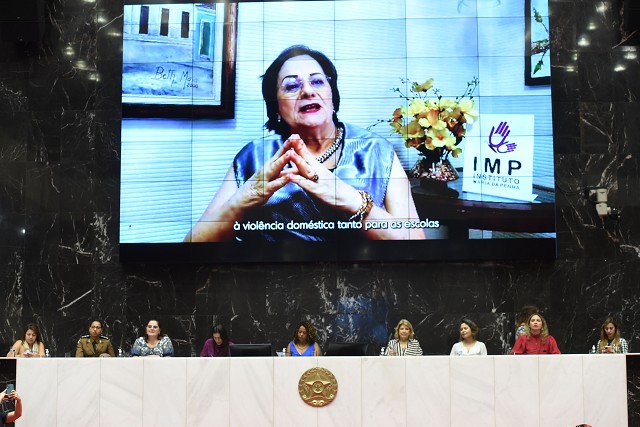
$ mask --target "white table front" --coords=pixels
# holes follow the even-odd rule
[[[23,399],[23,415],[15,426],[101,427],[224,426],[252,427],[269,426],[445,426],[566,427],[585,423],[595,426],[627,426],[626,363],[623,355],[548,355],[544,356],[507,356],[461,357],[437,356],[411,357],[225,358],[107,358],[91,359],[59,358],[18,360],[16,386]],[[337,398],[326,407],[316,408],[305,404],[298,394],[298,381],[305,370],[318,366],[330,370],[338,380]]]

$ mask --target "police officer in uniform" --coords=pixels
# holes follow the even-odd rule
[[[84,335],[78,340],[76,350],[76,357],[97,357],[102,356],[104,357],[109,356],[114,357],[115,355],[110,339],[102,335],[102,322],[97,320],[93,320],[90,325],[89,330],[89,335]]]

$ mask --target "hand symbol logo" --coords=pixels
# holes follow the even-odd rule
[[[497,129],[493,126],[490,133],[489,140],[489,146],[494,152],[503,154],[515,151],[517,144],[515,143],[508,143],[507,138],[510,133],[509,125],[505,122],[500,122]],[[494,145],[493,140],[494,133],[502,137],[502,140],[498,143]]]

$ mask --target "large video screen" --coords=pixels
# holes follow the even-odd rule
[[[197,3],[179,1],[125,0],[123,33],[120,246],[122,262],[267,262],[465,260],[554,258],[556,251],[548,0],[415,0],[253,1]]]

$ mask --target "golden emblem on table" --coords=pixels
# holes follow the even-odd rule
[[[328,370],[324,368],[316,367],[304,372],[299,380],[298,387],[299,394],[304,402],[311,406],[318,407],[326,406],[334,400],[337,394],[338,386],[335,376]]]

